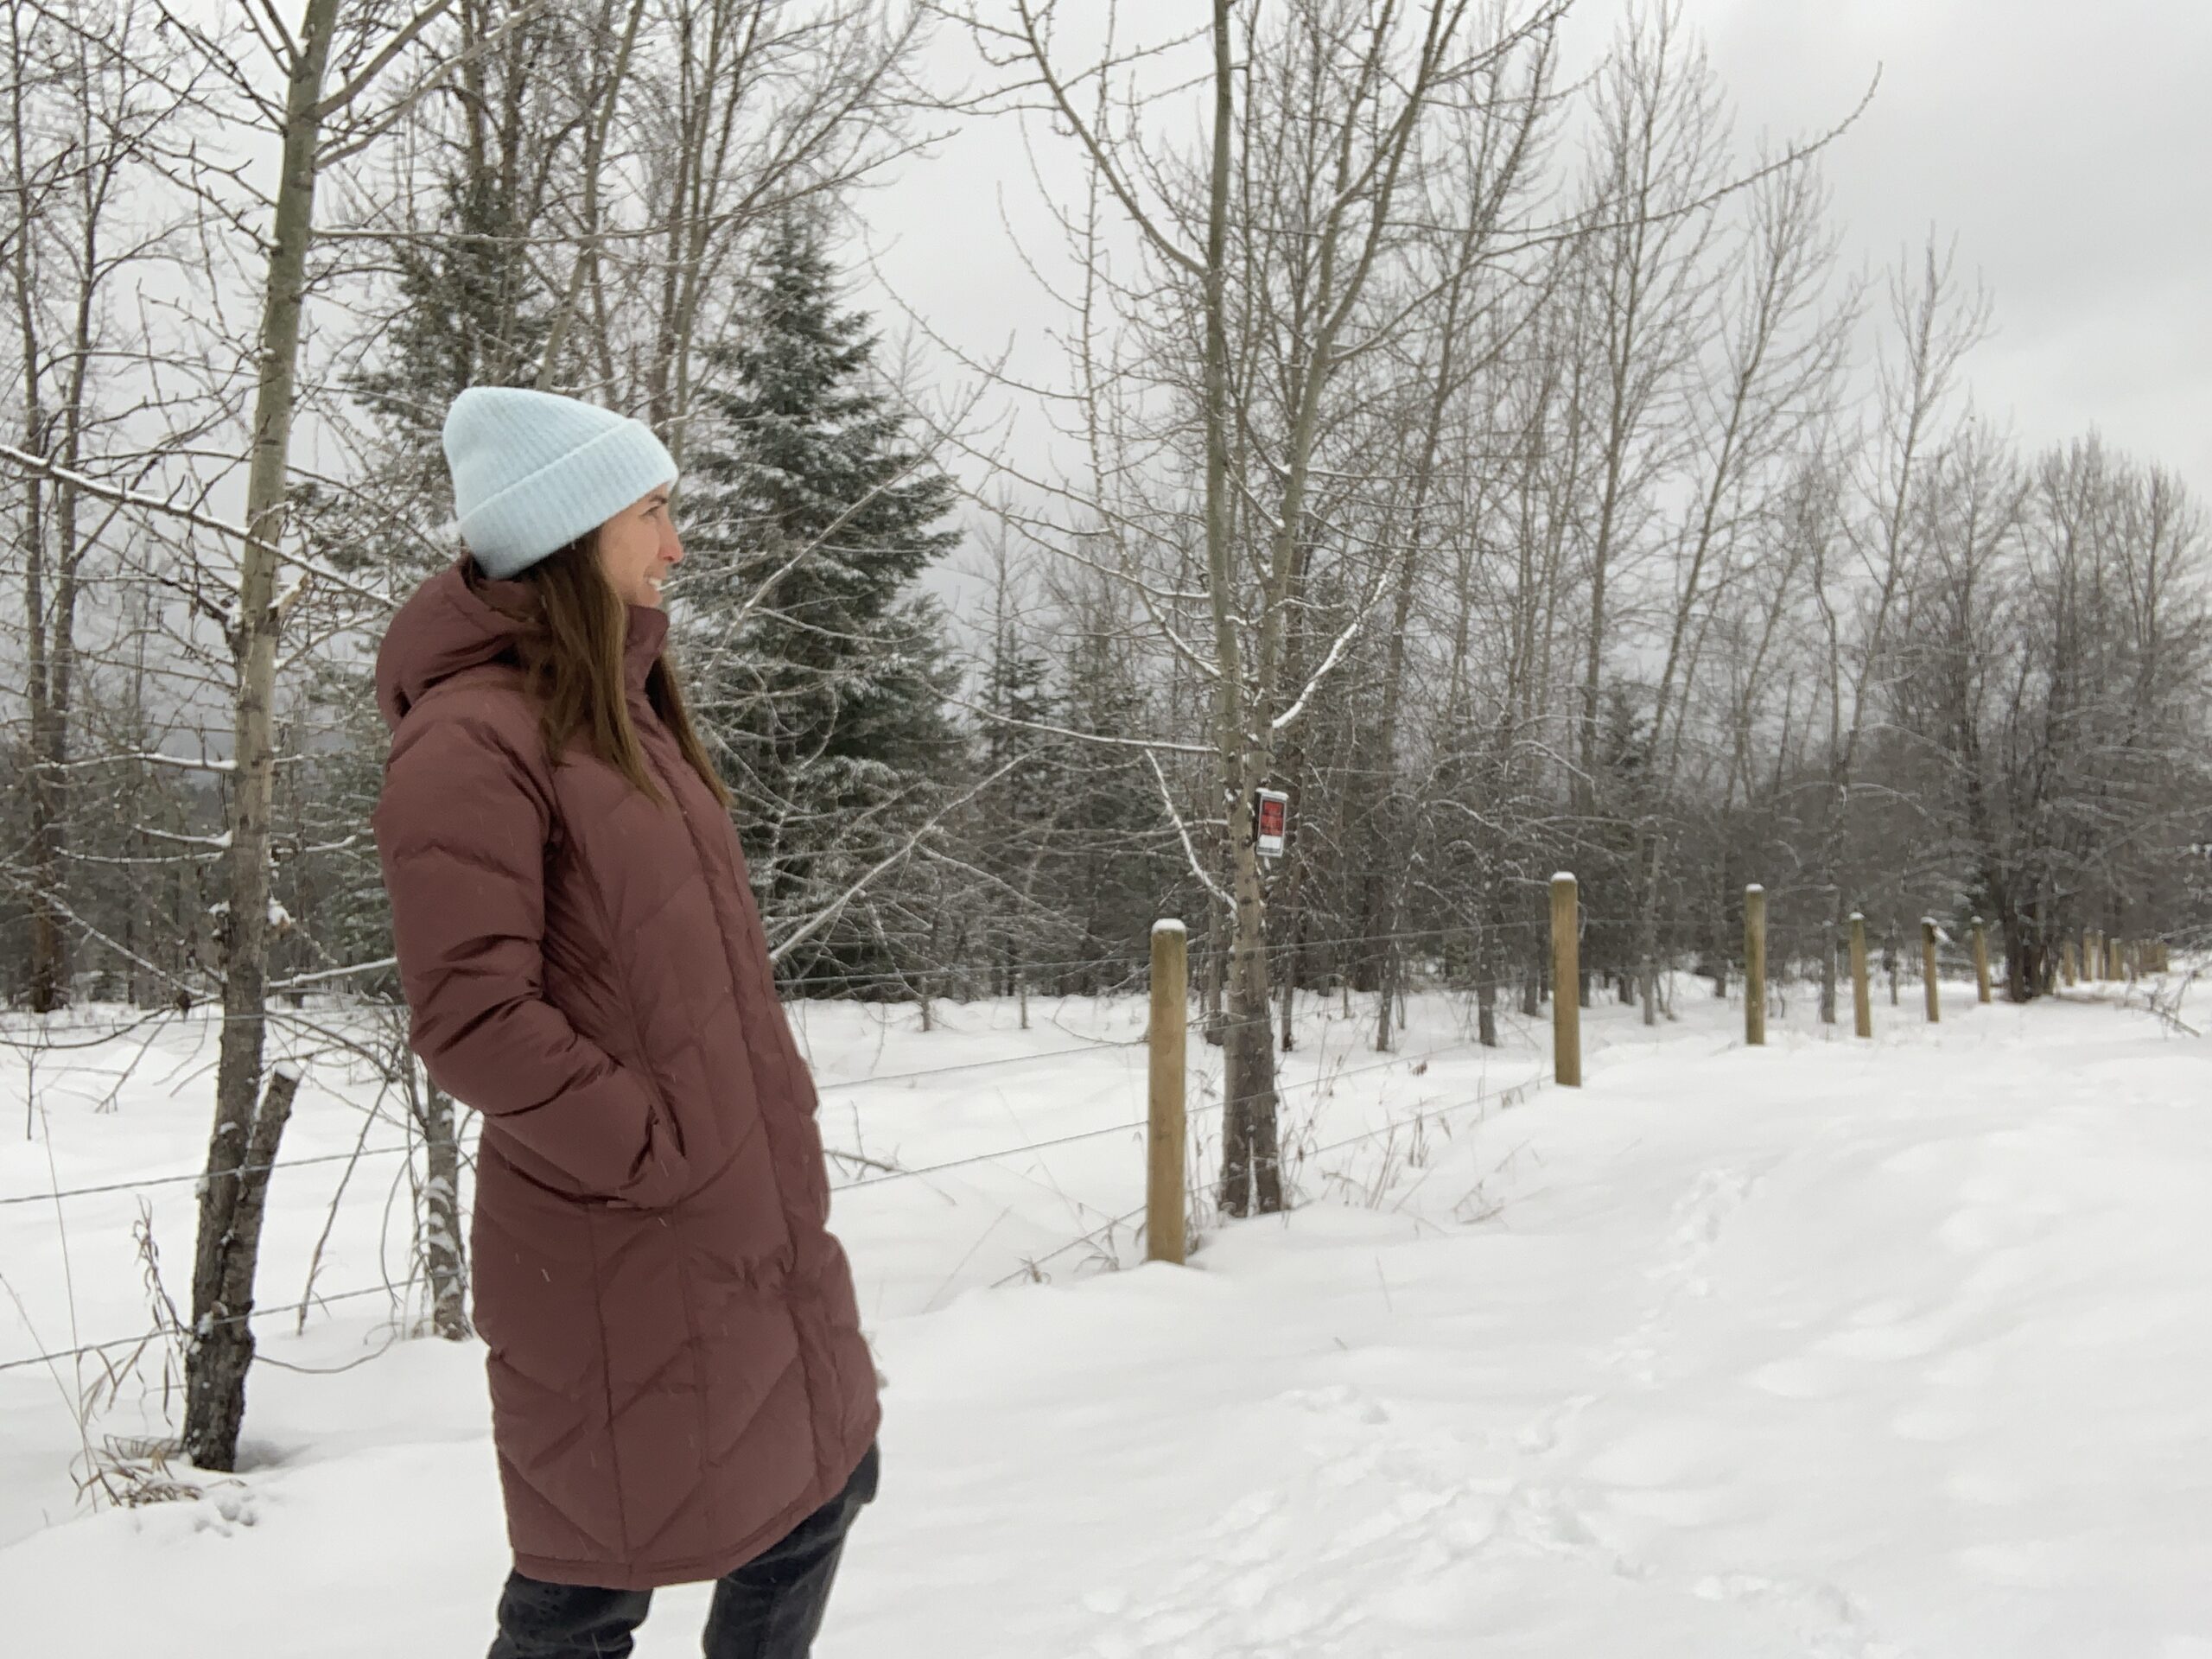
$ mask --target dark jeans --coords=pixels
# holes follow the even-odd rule
[[[760,1556],[717,1581],[702,1642],[706,1659],[806,1659],[823,1617],[844,1540],[858,1511],[876,1496],[880,1452],[872,1446],[842,1491]],[[616,1659],[632,1653],[632,1634],[647,1616],[652,1593],[546,1583],[512,1572],[499,1605],[499,1630],[489,1659]]]

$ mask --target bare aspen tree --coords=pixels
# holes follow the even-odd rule
[[[1312,576],[1316,548],[1337,543],[1348,507],[1315,468],[1334,430],[1341,390],[1402,320],[1384,297],[1412,240],[1395,208],[1423,166],[1422,137],[1484,66],[1513,58],[1548,29],[1559,8],[1541,6],[1471,42],[1470,6],[1445,0],[1412,8],[1301,3],[1255,20],[1240,54],[1236,7],[1218,0],[1211,18],[1210,133],[1203,168],[1169,181],[1160,151],[1103,99],[1096,111],[1073,88],[1093,75],[1103,86],[1116,66],[1077,73],[1063,67],[1051,43],[1055,8],[1017,0],[1005,22],[970,17],[982,39],[1013,54],[1058,123],[1070,130],[1157,266],[1167,308],[1155,334],[1161,362],[1198,360],[1189,381],[1205,461],[1200,489],[1205,650],[1196,652],[1164,609],[1161,622],[1212,688],[1209,741],[1217,755],[1226,923],[1227,1112],[1220,1202],[1231,1215],[1281,1207],[1262,874],[1249,823],[1254,791],[1273,774],[1283,733],[1304,718],[1367,626],[1385,574],[1352,543],[1339,576],[1348,594],[1345,615],[1300,645],[1311,665],[1298,685],[1288,682],[1292,597]],[[1199,340],[1176,352],[1172,334],[1194,319]],[[1162,586],[1126,566],[1150,594]],[[1182,285],[1187,303],[1166,301]]]
[[[1944,414],[1965,357],[1986,333],[1989,303],[1986,293],[1961,293],[1949,257],[1931,240],[1914,263],[1892,272],[1887,283],[1891,332],[1879,367],[1875,428],[1853,468],[1859,510],[1850,512],[1821,486],[1806,542],[1809,591],[1822,645],[1819,671],[1826,725],[1825,791],[1814,872],[1839,909],[1847,903],[1841,864],[1852,830],[1855,782],[1869,724],[1879,716],[1880,677],[1920,545],[1915,530],[1926,476],[1948,441]]]
[[[1808,166],[1800,165],[1767,175],[1748,194],[1746,230],[1719,303],[1718,372],[1709,390],[1691,396],[1691,472],[1699,491],[1690,516],[1674,542],[1674,598],[1650,721],[1656,753],[1644,784],[1652,804],[1664,810],[1681,772],[1694,683],[1712,605],[1733,601],[1743,569],[1768,555],[1754,531],[1766,501],[1787,498],[1789,461],[1812,422],[1831,406],[1853,311],[1850,295],[1838,301],[1825,292],[1836,244],[1822,224],[1822,189]],[[1655,825],[1641,837],[1637,958],[1647,1026],[1656,1017],[1658,909],[1665,842]],[[1824,1018],[1834,1015],[1833,951],[1824,982]]]
[[[1389,559],[1382,572],[1389,594],[1380,710],[1365,760],[1379,773],[1378,810],[1364,836],[1376,865],[1370,883],[1376,899],[1364,912],[1380,957],[1375,1049],[1391,1048],[1392,1008],[1402,995],[1405,941],[1398,938],[1408,887],[1419,868],[1414,825],[1425,804],[1401,789],[1399,748],[1417,593],[1439,573],[1433,568],[1446,525],[1436,499],[1437,475],[1455,401],[1465,397],[1470,381],[1516,338],[1493,321],[1503,302],[1492,248],[1521,203],[1545,129],[1554,43],[1540,35],[1524,64],[1497,53],[1441,128],[1457,165],[1446,163],[1429,188],[1431,220],[1456,229],[1436,247],[1434,265],[1415,260],[1409,273],[1418,308],[1407,306],[1409,322],[1427,313],[1434,321],[1411,330],[1412,359],[1404,370],[1413,429],[1382,461],[1400,479],[1382,528]],[[1451,671],[1448,683],[1461,683],[1464,662]]]
[[[587,133],[582,156],[582,192],[575,250],[566,285],[552,311],[536,380],[540,388],[550,389],[586,296],[589,296],[597,326],[593,330],[598,378],[607,387],[615,379],[601,254],[607,221],[602,188],[610,137],[630,73],[639,34],[646,12],[646,0],[627,0],[612,58],[602,65],[603,51],[594,53],[583,104]]]
[[[24,479],[18,543],[23,550],[29,751],[34,771],[29,804],[32,882],[26,973],[29,1005],[35,1013],[48,1013],[66,1000],[64,934],[55,912],[69,716],[69,690],[75,640],[75,580],[81,550],[75,531],[76,492],[34,473]],[[8,28],[10,204],[13,211],[8,238],[25,448],[73,469],[78,465],[89,340],[77,339],[74,352],[46,338],[43,296],[51,251],[44,232],[54,200],[91,159],[67,149],[54,156],[37,155],[30,109],[35,84],[51,70],[29,50],[25,13],[11,7]],[[86,285],[77,313],[80,337],[90,319],[91,288]],[[49,412],[51,368],[72,364],[52,390],[62,407]],[[57,590],[49,605],[47,585],[50,562]],[[86,226],[86,236],[97,236],[97,219]]]
[[[272,732],[277,650],[287,596],[278,593],[299,354],[318,181],[334,149],[359,144],[390,118],[378,114],[342,122],[449,4],[437,0],[394,26],[374,14],[359,33],[344,0],[306,0],[296,32],[270,46],[286,85],[277,133],[281,147],[267,240],[245,516],[230,634],[236,677],[222,931],[223,1009],[214,1122],[201,1198],[183,1440],[187,1454],[203,1468],[233,1467],[252,1352],[251,1294],[259,1230],[238,1224],[242,1211],[257,1213],[297,1078],[279,1073],[261,1101],[269,933]],[[334,54],[343,44],[338,85],[329,85]],[[245,1173],[260,1148],[260,1173]]]
[[[1623,545],[1645,512],[1651,480],[1681,442],[1678,408],[1717,276],[1708,255],[1717,223],[1707,203],[1723,182],[1722,130],[1715,83],[1701,50],[1682,23],[1678,0],[1632,11],[1599,74],[1595,111],[1599,134],[1586,185],[1586,245],[1575,274],[1573,315],[1592,359],[1578,388],[1578,421],[1592,455],[1594,500],[1580,552],[1586,571],[1587,606],[1575,746],[1577,800],[1586,817],[1593,810],[1602,772],[1599,719],[1612,615],[1609,608]]]
[[[671,0],[642,61],[627,67],[639,122],[667,136],[642,151],[649,162],[638,181],[647,216],[624,264],[623,281],[642,315],[643,410],[681,461],[705,341],[715,333],[745,237],[785,207],[810,197],[830,197],[918,143],[898,118],[902,105],[917,101],[903,79],[925,16],[921,9],[845,0],[804,10],[774,0]],[[581,245],[595,270],[613,245],[601,226],[586,223]],[[629,307],[619,297],[603,302],[618,312]]]

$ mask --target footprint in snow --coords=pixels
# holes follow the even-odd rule
[[[1112,1608],[1087,1598],[1089,1611],[1111,1618],[1111,1628],[1093,1634],[1090,1651],[1101,1659],[1274,1659],[1287,1652],[1352,1652],[1381,1605],[1426,1618],[1453,1570],[1493,1543],[1498,1525],[1497,1502],[1458,1475],[1464,1447],[1447,1432],[1399,1429],[1384,1403],[1347,1384],[1286,1392],[1267,1404],[1285,1408],[1283,1478],[1236,1500],[1177,1553],[1177,1567],[1152,1593]]]
[[[1733,1602],[1772,1615],[1789,1626],[1810,1659],[1910,1659],[1910,1649],[1879,1637],[1852,1597],[1834,1584],[1773,1579],[1754,1574],[1738,1573],[1710,1576],[1697,1582],[1694,1592],[1705,1599]]]

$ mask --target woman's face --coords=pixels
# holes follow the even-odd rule
[[[670,569],[684,557],[670,513],[670,491],[659,487],[601,525],[597,541],[601,568],[612,588],[625,604],[658,608],[663,605],[661,584]]]

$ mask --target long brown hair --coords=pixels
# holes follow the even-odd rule
[[[620,772],[650,798],[667,804],[653,780],[626,705],[624,682],[628,608],[607,580],[598,557],[598,532],[595,528],[523,571],[516,580],[533,590],[537,601],[517,639],[526,688],[539,709],[541,730],[550,760],[556,763],[580,734],[588,751]],[[664,652],[652,664],[645,686],[650,703],[690,766],[726,809],[730,798],[694,730],[670,658]],[[472,558],[467,569],[473,585],[485,581]]]

